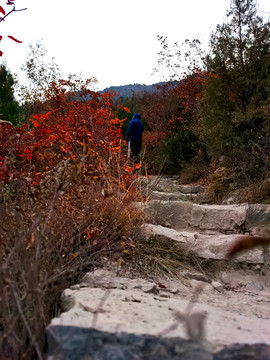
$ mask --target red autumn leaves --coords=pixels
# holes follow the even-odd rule
[[[114,177],[114,171],[124,166],[125,156],[122,151],[124,143],[120,129],[123,121],[115,117],[112,100],[113,94],[107,93],[101,94],[88,90],[84,87],[81,91],[70,93],[67,89],[70,84],[65,81],[60,81],[59,84],[52,83],[47,93],[47,99],[44,110],[45,114],[39,114],[32,116],[30,120],[21,127],[15,128],[6,124],[0,124],[0,141],[1,145],[0,154],[0,181],[9,182],[22,176],[33,179],[33,183],[38,183],[45,173],[55,167],[59,162],[68,160],[79,165],[82,176],[90,176],[95,180],[107,176],[108,172]]]
[[[12,36],[8,35],[7,37],[18,43],[22,43],[23,42],[17,39]]]

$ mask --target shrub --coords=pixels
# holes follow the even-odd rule
[[[160,173],[163,167],[163,164],[160,158],[159,149],[162,143],[166,137],[166,135],[164,132],[156,131],[146,131],[143,133],[142,154],[142,161],[144,165],[142,169],[146,171],[146,173],[156,174]]]
[[[160,157],[164,162],[164,167],[163,171],[172,174],[179,173],[187,163],[189,163],[195,154],[195,149],[194,144],[195,140],[195,136],[188,131],[181,127],[175,132],[174,132],[169,136],[165,140],[160,147],[159,151]]]
[[[66,91],[67,81],[57,84],[52,84],[48,93],[48,112],[44,115],[36,115],[26,124],[20,128],[0,127],[1,146],[0,180],[2,184],[0,191],[0,285],[2,290],[0,297],[0,328],[1,333],[0,352],[9,359],[42,359],[46,353],[44,331],[51,318],[61,310],[60,296],[63,289],[78,281],[83,272],[90,270],[104,262],[115,262],[123,257],[127,257],[134,240],[139,233],[139,226],[143,218],[140,212],[133,204],[137,196],[136,183],[125,167],[126,159],[122,151],[121,121],[116,118],[112,110],[111,95],[100,95],[81,87],[80,93]]]

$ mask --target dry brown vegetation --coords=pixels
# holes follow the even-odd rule
[[[118,261],[123,258],[129,259],[139,234],[139,226],[142,220],[142,213],[132,205],[137,195],[134,183],[124,191],[120,190],[117,184],[108,177],[104,180],[100,179],[95,181],[91,178],[73,179],[59,168],[47,175],[37,188],[26,179],[2,187],[0,201],[0,285],[1,289],[0,304],[1,359],[42,359],[46,351],[45,328],[52,317],[57,315],[61,310],[60,296],[62,291],[80,279],[83,273],[99,266]],[[72,174],[72,167],[68,167],[68,173]]]

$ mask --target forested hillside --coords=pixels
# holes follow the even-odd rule
[[[149,85],[141,84],[133,84],[117,86],[112,86],[104,89],[103,91],[114,91],[117,93],[119,93],[119,97],[123,99],[132,97],[134,95],[132,94],[147,92],[153,93],[157,90],[157,86],[164,85],[165,85],[165,82],[162,82],[158,83]]]

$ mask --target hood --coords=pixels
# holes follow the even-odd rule
[[[139,113],[135,113],[132,119],[133,120],[137,119],[140,120],[141,120],[141,115]]]

